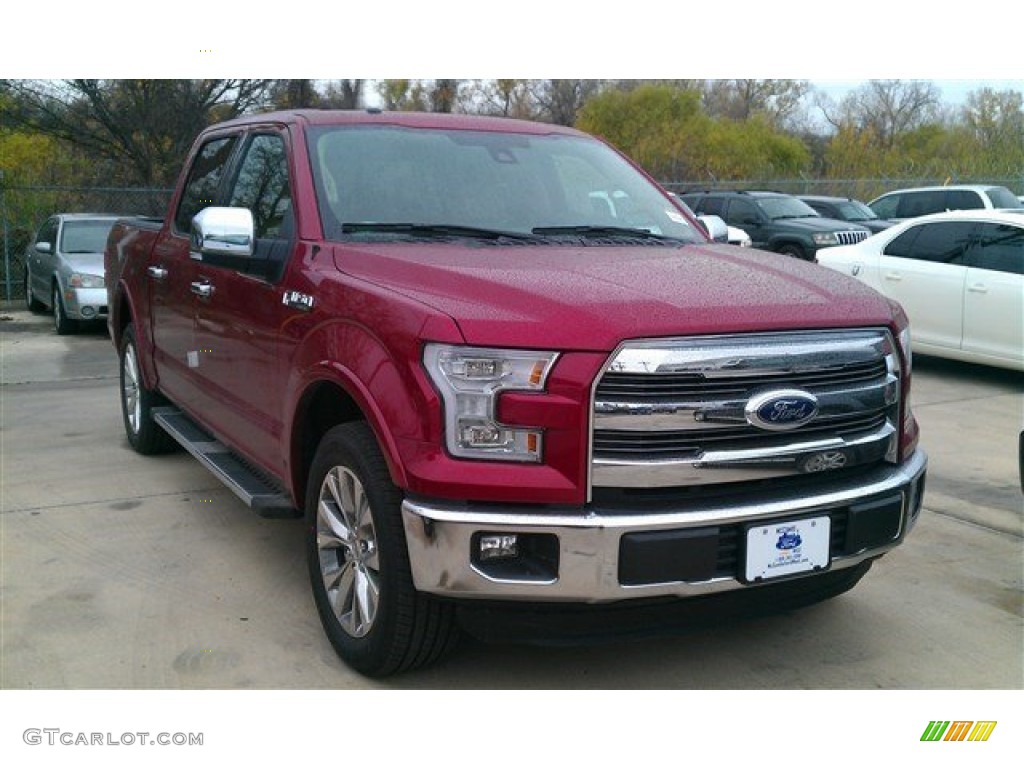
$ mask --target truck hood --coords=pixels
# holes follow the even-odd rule
[[[609,352],[625,339],[752,331],[763,331],[889,324],[894,313],[887,299],[855,280],[815,264],[757,250],[724,245],[614,247],[518,246],[390,243],[370,246],[336,246],[334,253],[336,267],[346,274],[394,290],[448,315],[456,322],[468,344]]]
[[[859,230],[869,229],[863,224],[824,217],[808,217],[801,218],[787,218],[774,220],[776,225],[784,225],[791,231],[796,230],[810,233]]]

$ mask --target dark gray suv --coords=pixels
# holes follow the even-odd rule
[[[683,193],[679,196],[699,215],[717,215],[726,221],[728,225],[746,230],[754,248],[773,251],[813,262],[817,250],[831,246],[855,244],[867,238],[872,232],[866,227],[844,221],[822,217],[810,206],[793,196],[775,192],[749,191],[708,191]]]

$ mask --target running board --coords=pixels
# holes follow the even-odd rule
[[[271,518],[294,517],[300,516],[289,497],[260,476],[243,461],[178,409],[171,407],[161,407],[150,410],[154,420],[175,440],[219,479],[248,506],[261,516]]]

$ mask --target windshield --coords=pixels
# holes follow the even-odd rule
[[[771,219],[803,218],[810,217],[819,217],[818,213],[806,203],[794,197],[779,196],[763,198],[757,201],[763,212]]]
[[[310,152],[321,217],[326,236],[333,239],[399,239],[413,237],[488,237],[493,240],[507,236],[521,242],[547,242],[551,239],[594,236],[604,239],[641,235],[644,242],[666,238],[672,244],[706,242],[669,199],[625,160],[602,143],[586,137],[374,126],[318,127],[310,131]]]
[[[60,245],[60,251],[66,254],[102,253],[105,248],[107,237],[113,225],[113,220],[74,220],[65,222],[62,229]]]
[[[878,218],[872,210],[862,203],[855,201],[850,201],[837,204],[840,218],[847,221],[870,221]]]

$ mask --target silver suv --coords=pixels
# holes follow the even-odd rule
[[[989,185],[949,185],[906,189],[887,193],[867,203],[879,218],[897,221],[949,210],[992,209],[1019,209],[1024,207],[1019,199],[1005,187]]]

